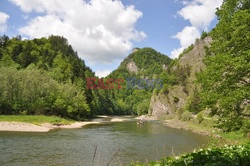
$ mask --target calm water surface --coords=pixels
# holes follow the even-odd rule
[[[75,166],[78,165],[107,165],[117,152],[117,156],[111,161],[110,165],[129,165],[130,162],[138,160],[142,162],[159,159],[164,156],[172,154],[172,149],[175,154],[192,151],[192,150],[205,144],[209,141],[207,137],[182,130],[169,128],[157,122],[149,122],[143,125],[137,125],[135,121],[130,122],[123,122],[101,125],[93,125],[79,129],[63,129],[51,131],[47,133],[29,133],[7,132],[0,132],[0,166],[10,166],[49,165]],[[94,156],[95,146],[96,148],[96,155]],[[93,157],[95,161],[92,163]]]

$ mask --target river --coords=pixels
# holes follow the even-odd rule
[[[139,161],[144,162],[159,159],[167,155],[178,154],[193,151],[194,149],[206,144],[208,141],[208,137],[183,130],[170,128],[158,122],[147,122],[142,125],[138,125],[135,120],[128,122],[119,122],[86,126],[86,127],[78,129],[60,129],[51,131],[47,133],[31,133],[9,132],[0,132],[0,166],[10,166],[52,165],[72,166],[81,165],[87,166],[92,165],[106,165],[110,162],[110,165],[129,165],[130,162],[135,161]]]

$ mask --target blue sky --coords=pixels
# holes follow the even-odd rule
[[[120,0],[89,0],[85,1],[81,0],[28,0],[4,0],[0,2],[0,35],[6,34],[11,37],[20,34],[25,38],[31,39],[50,35],[51,34],[65,36],[81,58],[85,60],[86,64],[92,68],[99,76],[105,76],[111,71],[117,68],[121,61],[130,53],[132,48],[137,47],[151,47],[162,53],[174,58],[178,57],[179,53],[194,41],[200,35],[202,31],[208,31],[216,25],[215,8],[221,6],[222,0]]]

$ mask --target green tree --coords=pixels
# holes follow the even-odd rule
[[[228,0],[223,3],[222,7],[218,10],[217,14],[219,18],[219,22],[215,29],[212,32],[213,42],[210,50],[213,54],[205,58],[206,70],[199,75],[199,80],[202,84],[203,90],[201,94],[203,105],[212,109],[214,113],[218,114],[220,118],[218,126],[227,131],[236,130],[240,130],[250,115],[249,110],[246,109],[248,104],[243,104],[250,99],[249,92],[249,86],[250,60],[250,47],[249,43],[250,39],[250,12],[249,8],[245,8],[245,6],[250,3],[248,1],[232,0]]]

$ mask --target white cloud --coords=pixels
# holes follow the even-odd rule
[[[210,24],[216,17],[215,13],[217,8],[221,5],[223,0],[195,0],[187,1],[189,0],[185,0],[181,2],[184,6],[179,12],[178,10],[178,14],[186,20],[190,20],[191,26],[186,26],[182,31],[177,33],[178,34],[173,37],[180,40],[180,43],[181,47],[177,49],[174,49],[171,53],[171,57],[173,58],[177,58],[180,53],[186,48],[194,42],[196,38],[200,37],[200,33],[202,30],[207,31]]]
[[[98,70],[95,72],[96,76],[97,76],[101,78],[101,77],[105,77],[111,73],[111,70]]]
[[[186,26],[182,31],[177,33],[173,38],[176,38],[180,40],[180,43],[183,48],[184,46],[184,48],[189,46],[191,42],[192,43],[194,42],[196,38],[198,38],[200,34],[199,33],[198,29],[192,26]]]
[[[174,49],[171,53],[172,58],[178,58],[179,54],[192,43],[194,43],[196,38],[199,38],[200,36],[199,30],[196,28],[192,26],[187,26],[180,32],[179,32],[174,36],[172,37],[178,39],[180,42],[181,47],[177,49]]]
[[[7,20],[9,19],[9,15],[5,14],[7,13],[0,12],[0,32],[5,32],[7,28]]]
[[[144,32],[136,30],[135,25],[138,19],[142,16],[142,12],[136,10],[134,6],[124,6],[121,1],[115,0],[92,0],[88,1],[78,0],[66,0],[62,2],[61,0],[45,0],[41,1],[33,0],[28,1],[26,0],[9,0],[19,6],[23,11],[28,13],[34,11],[43,15],[30,20],[26,26],[19,29],[20,33],[33,38],[42,37],[50,35],[58,35],[66,37],[71,45],[77,50],[79,55],[82,59],[87,60],[92,64],[99,63],[110,63],[118,59],[122,59],[133,46],[132,41],[139,41],[145,38],[147,36]]]
[[[214,20],[216,16],[215,17],[216,8],[221,6],[220,5],[222,4],[222,0],[194,0],[190,1],[185,1],[182,3],[186,6],[179,11],[178,10],[178,14],[184,18],[185,20],[189,20],[192,26],[203,29],[203,30],[207,30],[207,29],[212,21]]]

